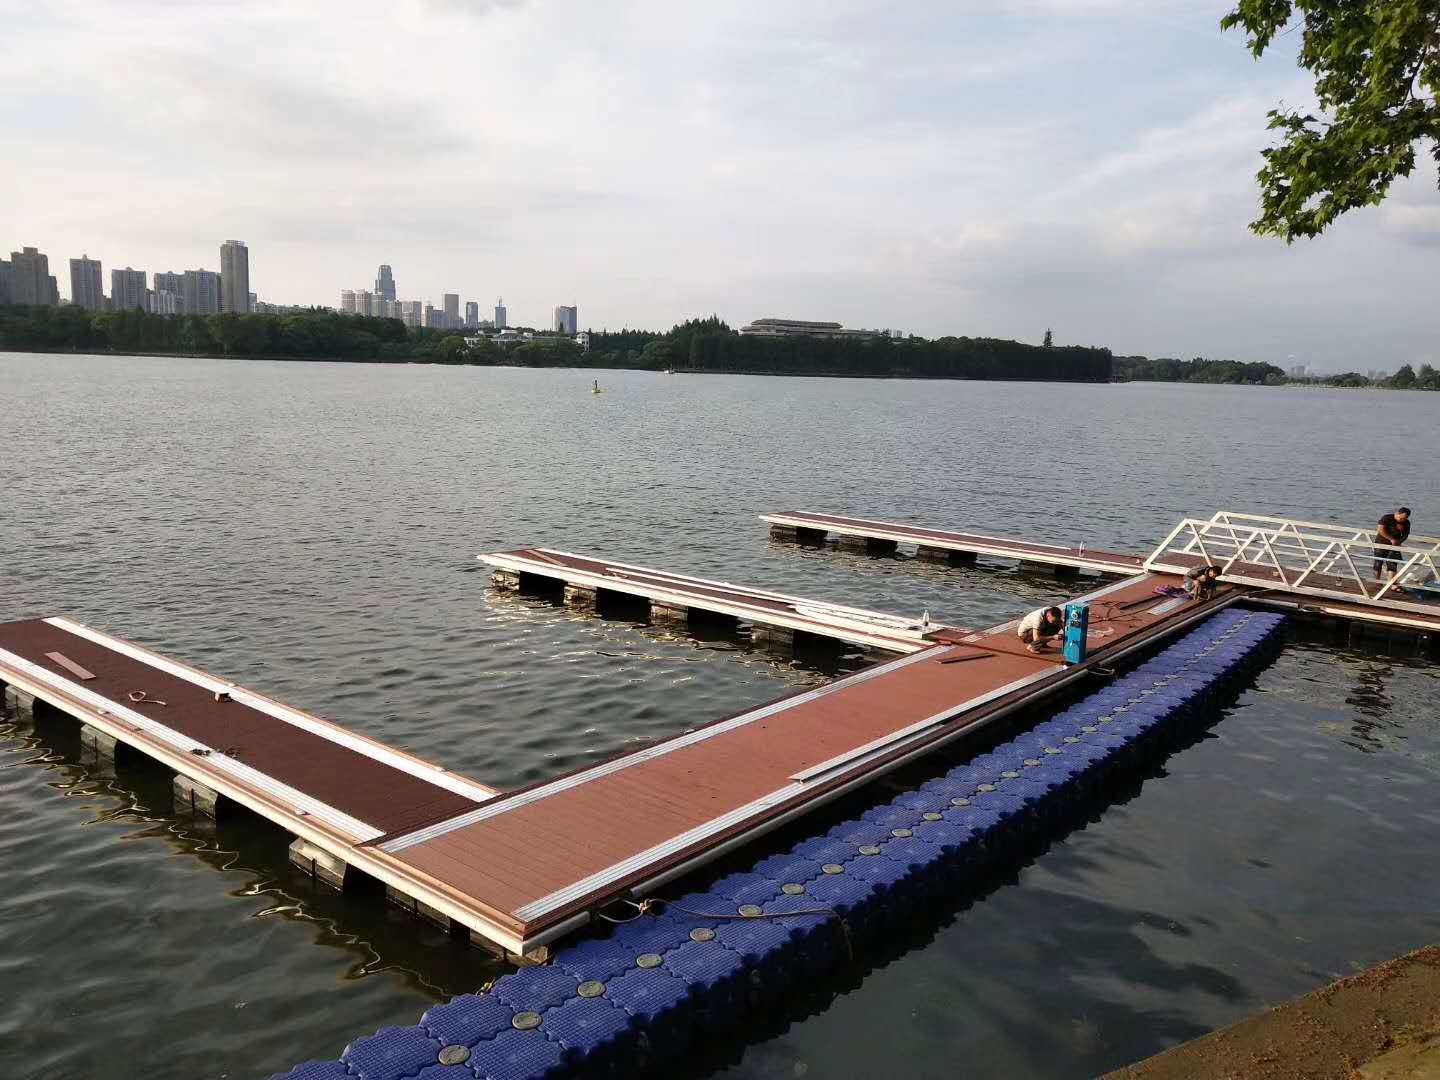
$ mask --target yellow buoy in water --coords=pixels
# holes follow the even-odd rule
[[[598,385],[598,380],[595,380],[592,389],[592,394],[600,394],[604,392]]]

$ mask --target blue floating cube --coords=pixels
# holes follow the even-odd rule
[[[493,1039],[475,1046],[465,1066],[472,1070],[472,1076],[490,1080],[552,1080],[570,1071],[563,1047],[539,1030],[518,1031],[513,1028],[502,1032]]]
[[[462,1044],[472,1046],[480,1041],[494,1038],[501,1031],[511,1029],[511,1021],[516,1011],[489,994],[468,994],[457,997],[446,1003],[432,1007],[422,1015],[422,1025],[444,1045]]]
[[[573,999],[560,1008],[553,1009],[543,1014],[540,1030],[561,1044],[568,1061],[593,1064],[596,1059],[608,1061],[616,1056],[617,1043],[625,1038],[627,1045],[633,1045],[633,1038],[629,1037],[633,1022],[629,1014],[604,997]]]
[[[635,952],[613,938],[591,938],[580,942],[558,954],[553,963],[582,982],[594,980],[603,982],[627,970],[633,966]]]
[[[425,1066],[436,1062],[438,1053],[444,1044],[431,1037],[422,1027],[385,1027],[373,1035],[358,1039],[347,1046],[340,1059],[350,1067],[353,1074],[366,1080],[399,1080],[413,1075]]]
[[[559,1005],[576,995],[580,980],[561,968],[546,965],[522,968],[495,981],[490,990],[490,995],[518,1012],[530,1010],[541,1012]]]

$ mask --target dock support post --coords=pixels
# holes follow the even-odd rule
[[[777,655],[787,657],[794,656],[794,631],[788,627],[773,626],[756,623],[751,627],[751,642],[754,647],[765,650]]]
[[[690,609],[686,607],[676,607],[652,600],[650,604],[649,621],[652,625],[682,630],[688,628]]]
[[[793,543],[798,540],[798,530],[795,526],[776,524],[770,524],[769,535],[771,540],[776,542]]]
[[[450,917],[437,909],[405,893],[394,886],[387,883],[385,887],[386,899],[414,915],[448,931],[453,930],[454,926]]]
[[[30,722],[34,720],[35,696],[12,685],[6,685],[4,692],[4,714],[17,720]]]
[[[469,936],[471,944],[502,960],[519,967],[539,966],[549,962],[552,954],[551,946],[547,945],[538,946],[525,953],[517,953],[499,946],[472,929]]]
[[[172,792],[175,810],[180,813],[188,813],[207,817],[218,820],[221,814],[223,804],[221,795],[203,784],[181,774],[176,774],[172,786]]]
[[[1058,564],[1053,567],[1055,577],[1068,578],[1077,577],[1080,571],[1078,567]]]
[[[595,589],[588,587],[567,583],[564,588],[564,602],[566,607],[578,612],[588,614],[595,614],[597,610],[597,598]]]
[[[348,866],[342,859],[314,845],[304,838],[297,837],[288,847],[288,859],[296,866],[317,879],[339,890],[344,890]]]
[[[80,738],[82,750],[91,752],[97,757],[103,759],[114,759],[118,742],[114,737],[99,729],[88,724],[82,724],[80,731]]]
[[[929,547],[922,545],[917,548],[917,560],[924,562],[951,566],[962,565],[974,565],[977,560],[977,553],[944,548]]]
[[[521,590],[521,576],[519,572],[497,569],[492,574],[492,584],[495,588],[506,591],[517,592]]]
[[[841,534],[838,539],[838,547],[841,551],[857,553],[868,553],[870,549],[870,540],[866,537]]]

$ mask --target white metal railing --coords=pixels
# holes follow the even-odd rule
[[[1397,609],[1432,613],[1440,609],[1440,538],[1412,534],[1405,545],[1379,545],[1374,538],[1374,531],[1284,518],[1221,511],[1207,519],[1184,519],[1146,559],[1144,569],[1181,573],[1201,564],[1219,565],[1223,580],[1273,589],[1359,601]]]

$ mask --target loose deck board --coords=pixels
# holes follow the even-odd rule
[[[771,524],[819,532],[912,544],[923,547],[978,554],[1026,562],[1126,576],[1142,572],[1142,556],[1038,543],[1011,538],[836,515],[801,511],[760,515],[761,520]]]

